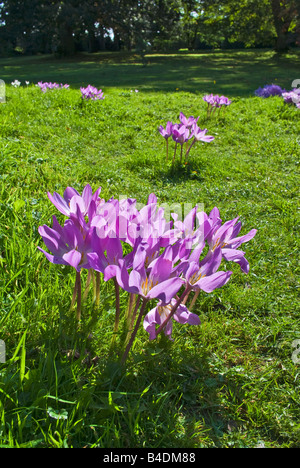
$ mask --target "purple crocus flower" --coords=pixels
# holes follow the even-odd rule
[[[196,117],[191,116],[187,118],[181,111],[179,116],[180,122],[188,128],[190,128],[195,124],[196,124],[199,118],[200,117],[194,118]]]
[[[91,249],[92,229],[82,232],[74,222],[70,219],[66,220],[64,226],[60,226],[55,216],[53,216],[53,228],[51,228],[46,225],[40,226],[38,230],[43,239],[44,243],[51,253],[46,252],[45,250],[39,247],[38,248],[46,257],[51,263],[58,264],[69,265],[73,267],[78,271],[82,268],[90,268],[90,266],[87,258],[87,254]]]
[[[213,142],[212,141],[216,138],[210,135],[206,135],[207,131],[207,129],[203,129],[199,128],[197,124],[192,125],[191,139],[192,137],[193,139],[186,153],[186,160],[188,157],[191,149],[196,142],[201,141],[207,143]]]
[[[168,305],[165,305],[160,301],[155,308],[148,312],[144,319],[143,325],[145,330],[149,333],[149,339],[152,340],[156,338],[156,325],[161,325],[168,317],[173,307],[176,303],[176,299],[172,299]],[[199,317],[195,314],[190,312],[184,304],[180,304],[172,317],[176,322],[183,324],[198,325],[201,323]],[[170,340],[171,337],[173,326],[172,320],[169,320],[167,324],[164,329],[165,334]]]
[[[94,230],[92,235],[91,246],[92,252],[87,253],[87,257],[90,267],[96,271],[100,272],[104,274],[104,280],[107,281],[116,275],[115,269],[109,266],[119,266],[119,261],[123,259],[123,250],[121,242],[118,238],[108,237],[104,241],[97,236],[96,230]]]
[[[208,103],[207,104],[211,106],[215,106],[217,102],[217,96],[212,95],[214,94],[208,94],[210,95],[205,95],[203,98],[204,101]]]
[[[245,252],[237,250],[241,245],[241,244],[250,241],[256,234],[257,230],[253,229],[243,236],[238,236],[241,229],[241,222],[238,222],[238,217],[226,222],[221,226],[219,222],[215,223],[215,228],[207,238],[209,246],[212,251],[216,249],[221,248],[223,258],[228,261],[233,261],[239,264],[244,273],[249,273],[249,264],[244,256]],[[219,211],[215,208],[215,215]]]
[[[204,101],[207,102],[208,106],[207,111],[207,116],[209,116],[213,113],[214,114],[215,113],[217,108],[219,109],[219,114],[221,109],[224,105],[226,107],[230,105],[232,101],[230,100],[226,97],[222,95],[222,96],[210,94],[211,95],[205,95],[203,98]]]
[[[289,92],[286,92],[282,93],[282,96],[285,102],[289,104],[292,103],[293,103],[297,106],[300,102],[300,89],[298,89],[296,88]]]
[[[159,127],[159,131],[162,136],[167,140],[172,134],[172,129],[173,125],[171,121],[168,121],[165,129],[161,124]]]
[[[196,123],[192,128],[192,135],[195,139],[196,141],[200,141],[208,143],[214,140],[216,138],[210,135],[206,135],[207,131],[207,129],[200,129]]]
[[[175,142],[180,144],[181,145],[182,145],[189,140],[190,136],[190,133],[189,128],[182,124],[174,124],[172,130],[172,137]]]
[[[230,100],[226,97],[225,96],[221,96],[220,98],[219,105],[222,106],[222,105],[229,106],[232,102],[232,100]]]
[[[141,265],[143,261],[140,262],[136,254],[135,263],[139,265],[139,270],[133,269],[129,274],[128,272],[124,260],[119,261],[119,266],[113,266],[112,268],[118,283],[121,288],[131,293],[137,294],[147,300],[156,298],[161,300],[163,303],[168,304],[182,286],[183,280],[178,277],[171,277],[173,266],[173,262],[165,256],[161,256],[151,263],[147,269]],[[139,251],[139,255],[141,255],[143,260],[145,254],[143,251]]]
[[[213,252],[209,252],[203,260],[199,264],[199,257],[201,254],[204,243],[202,248],[195,251],[193,251],[189,259],[186,263],[186,270],[184,274],[187,284],[192,290],[200,289],[208,293],[226,284],[229,280],[232,273],[231,271],[223,271],[217,272],[222,260],[222,253],[220,247]]]
[[[44,82],[44,84],[42,81],[38,82],[37,86],[39,86],[42,91],[42,92],[46,92],[48,88],[49,89],[54,89],[65,88],[65,89],[69,88],[69,85],[67,84],[60,84],[53,82],[55,83],[49,82]]]
[[[93,217],[91,211],[95,212],[97,205],[100,201],[99,195],[101,191],[101,187],[96,190],[93,195],[91,186],[88,184],[84,187],[81,197],[77,190],[71,187],[67,187],[62,197],[58,193],[54,192],[53,195],[48,191],[48,198],[61,213],[67,216],[73,215],[77,213],[77,208],[78,206],[83,216],[89,215],[89,219]]]
[[[183,124],[174,124],[173,126],[172,133],[172,137],[176,144],[175,146],[175,150],[173,160],[173,164],[175,157],[177,144],[180,144],[181,147],[180,162],[182,162],[183,148],[184,143],[187,143],[188,141],[191,137],[190,129]]]

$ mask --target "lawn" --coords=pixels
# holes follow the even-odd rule
[[[254,96],[254,89],[273,82],[289,89],[299,70],[299,52],[278,58],[270,51],[210,52],[147,57],[148,65],[143,67],[138,57],[107,54],[82,55],[77,59],[62,62],[49,56],[0,59],[1,78],[6,82],[6,104],[0,104],[0,194],[1,212],[0,235],[0,338],[6,343],[6,362],[0,365],[0,447],[92,447],[108,448],[145,447],[150,448],[267,447],[300,448],[299,365],[292,357],[293,344],[300,336],[299,279],[299,199],[300,111],[294,106],[285,105],[281,97],[261,98]],[[229,283],[209,294],[202,292],[193,310],[201,319],[201,326],[175,325],[171,342],[163,336],[149,343],[148,334],[141,328],[124,368],[118,362],[118,355],[108,354],[114,320],[114,289],[102,280],[100,306],[96,308],[90,293],[83,305],[79,330],[70,307],[75,276],[71,267],[50,264],[37,247],[44,247],[37,228],[43,224],[51,225],[56,210],[47,197],[47,191],[62,193],[68,185],[81,191],[88,182],[94,190],[101,186],[101,198],[127,196],[146,204],[149,193],[155,192],[159,203],[202,204],[207,213],[217,205],[224,221],[240,216],[243,234],[254,228],[258,230],[256,237],[242,247],[251,266],[248,276],[242,273],[238,265],[230,264],[233,275]],[[199,116],[198,125],[216,138],[211,144],[199,143],[194,147],[187,165],[165,161],[165,143],[157,129],[169,120],[177,122],[181,111],[187,116]],[[208,92],[224,94],[233,100],[223,117],[207,119],[203,95]],[[97,102],[82,102],[79,86],[90,84],[103,88],[105,100]],[[70,89],[42,91],[33,84],[40,80],[70,83]],[[18,78],[23,85],[16,89],[8,83]],[[126,296],[121,294],[121,303],[125,304]]]

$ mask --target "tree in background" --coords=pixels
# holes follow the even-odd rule
[[[296,40],[299,45],[300,39],[300,4],[299,0],[271,0],[271,3],[273,18],[274,25],[276,32],[277,37],[276,38],[275,50],[279,52],[287,49],[292,39],[292,34],[296,35]]]
[[[28,54],[56,52],[62,55],[72,55],[78,50],[85,50],[95,52],[108,46],[116,50],[123,48],[129,50],[134,49],[143,56],[149,49],[164,50],[183,48],[196,49],[206,47],[274,47],[279,51],[284,50],[291,44],[300,43],[300,0],[294,0],[97,0],[23,0],[5,0],[0,3],[0,41],[2,52],[17,51]]]

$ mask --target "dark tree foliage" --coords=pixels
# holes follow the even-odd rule
[[[46,53],[55,53],[65,56],[73,55],[77,51],[83,50],[91,52],[108,49],[115,50],[123,49],[130,50],[134,49],[143,56],[149,50],[165,50],[183,48],[195,49],[205,47],[225,47],[272,46],[279,51],[284,50],[292,44],[300,45],[300,0],[294,0],[98,0],[41,0],[5,0],[0,3],[0,53],[23,53],[27,54]]]

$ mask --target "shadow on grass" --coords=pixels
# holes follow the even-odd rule
[[[114,412],[120,416],[120,407],[124,411],[121,418],[116,418],[117,428],[126,441],[125,433],[128,436],[128,447],[163,448],[194,448],[203,446],[212,446],[221,447],[224,434],[228,433],[232,427],[242,430],[242,422],[230,420],[223,396],[223,388],[227,387],[226,392],[240,393],[243,398],[241,387],[237,390],[236,385],[231,383],[220,373],[213,369],[211,356],[202,349],[192,350],[182,348],[180,353],[174,349],[174,344],[162,338],[158,343],[146,345],[143,353],[138,354],[132,353],[126,369],[122,368],[113,362],[107,362],[102,368],[97,387],[101,388],[103,403],[107,400],[109,392],[118,409]],[[105,418],[109,417],[107,413],[98,415],[98,424]],[[132,424],[132,420],[136,420],[136,424]]]
[[[3,365],[7,367],[6,376],[2,382],[3,399],[7,427],[17,427],[13,441],[25,447],[35,446],[40,447],[59,446],[112,448],[180,448],[225,447],[228,441],[236,439],[247,446],[246,433],[249,429],[246,410],[243,405],[247,397],[248,378],[241,376],[237,379],[226,372],[223,364],[214,353],[210,352],[200,343],[195,347],[192,331],[180,331],[173,343],[163,336],[152,342],[147,341],[144,335],[142,341],[138,340],[131,351],[125,366],[120,366],[117,355],[109,357],[107,352],[103,352],[103,335],[101,345],[102,352],[99,356],[99,338],[80,333],[72,343],[61,339],[60,334],[48,338],[41,347],[26,350],[26,376],[16,369],[16,362],[11,361]]]
[[[165,170],[158,170],[157,175],[161,181],[169,183],[174,184],[180,183],[189,180],[196,180],[200,182],[204,182],[204,178],[199,174],[199,165],[191,161],[186,164],[177,163],[173,166],[169,167]]]
[[[284,56],[278,56],[272,50],[208,51],[198,51],[194,53],[155,54],[147,55],[147,66],[142,65],[139,56],[128,53],[104,52],[92,54],[81,54],[71,59],[57,59],[51,56],[24,57],[4,59],[0,59],[0,78],[9,83],[15,79],[22,81],[28,80],[34,83],[41,81],[54,81],[68,83],[75,88],[89,84],[100,87],[106,90],[110,88],[136,88],[144,92],[168,92],[183,91],[195,93],[209,92],[226,94],[232,97],[253,95],[254,90],[261,86],[275,82],[286,88],[290,88],[294,76],[296,64],[300,62],[299,51],[294,51]]]
[[[160,180],[160,182],[175,185],[190,180],[196,180],[202,183],[205,179],[201,175],[199,169],[199,160],[197,161],[192,158],[186,163],[181,163],[177,159],[173,166],[170,161],[164,165],[160,163],[155,166],[152,161],[144,159],[146,158],[137,159],[128,159],[124,164],[126,168],[139,177],[143,177],[143,171],[145,171],[145,177],[149,177],[148,171],[151,170],[152,176],[155,180]],[[201,169],[204,169],[206,165],[205,159],[201,158]]]

